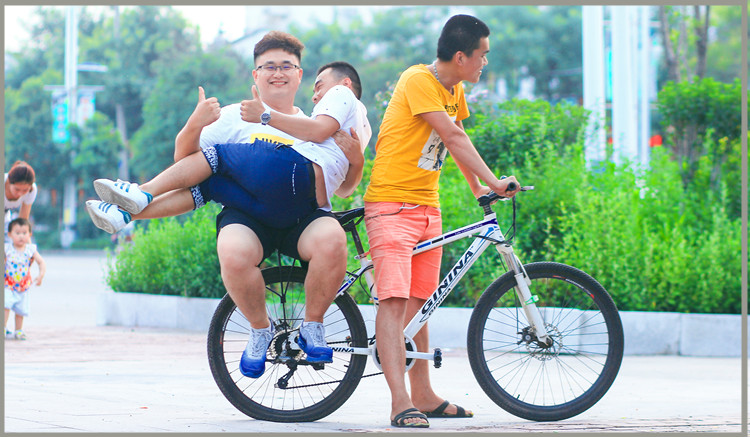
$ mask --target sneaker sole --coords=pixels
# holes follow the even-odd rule
[[[86,204],[86,209],[95,225],[99,228],[111,234],[113,234],[121,230],[114,227],[109,220],[105,217],[100,216],[98,210],[87,205]]]
[[[94,187],[97,194],[104,202],[111,203],[117,205],[130,214],[138,214],[146,207],[141,207],[137,202],[123,195],[109,185],[105,183],[95,180],[94,183]]]
[[[306,360],[307,362],[312,363],[333,363],[332,356],[330,357],[332,358],[324,357],[326,358],[314,357],[310,356],[310,355],[300,343],[301,336],[297,338],[297,343],[300,347],[301,350],[307,355]]]
[[[316,359],[312,358],[308,355],[306,359],[307,362],[312,363],[317,363],[315,364],[322,363],[331,363],[333,362],[332,358],[330,359]]]
[[[239,369],[241,374],[246,377],[254,379],[258,379],[259,378],[265,373],[265,369],[264,369],[257,374],[258,375],[249,372],[247,373],[240,367]]]

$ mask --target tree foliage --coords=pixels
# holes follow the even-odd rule
[[[143,111],[144,103],[151,95],[161,72],[167,71],[177,62],[187,56],[194,55],[200,52],[200,44],[196,28],[189,25],[182,15],[170,7],[158,6],[142,6],[123,10],[114,17],[104,19],[90,37],[83,37],[80,42],[81,60],[108,65],[108,72],[98,79],[105,87],[105,91],[98,96],[97,109],[115,121],[115,105],[121,103],[127,116],[127,132],[136,132],[144,123]]]
[[[10,58],[11,68],[6,68],[5,87],[19,89],[25,80],[42,75],[47,70],[63,71],[64,63],[64,39],[60,37],[64,35],[65,21],[64,10],[38,7],[34,10],[39,20],[33,24],[27,24],[26,29],[29,34],[29,38],[17,53],[6,53]],[[88,16],[84,14],[80,20],[83,24],[88,21]]]
[[[218,52],[186,56],[160,68],[157,80],[144,102],[143,113],[149,123],[144,124],[135,134],[132,139],[133,157],[132,168],[135,179],[148,180],[163,170],[173,162],[174,144],[175,136],[184,125],[198,101],[198,85],[203,86],[208,97],[217,97],[222,105],[236,103],[248,95],[251,82],[249,71],[234,53],[226,50]]]
[[[510,90],[517,90],[522,79],[527,75],[534,78],[536,93],[543,99],[553,101],[572,96],[580,96],[582,92],[582,81],[581,70],[582,56],[581,45],[582,31],[580,6],[553,6],[541,8],[534,6],[502,7],[490,6],[476,7],[478,16],[482,18],[491,29],[489,63],[486,69],[490,88],[494,89],[497,79],[504,79]],[[517,93],[510,91],[508,96],[512,97]]]
[[[721,82],[732,83],[742,73],[741,56],[737,56],[742,51],[742,9],[739,5],[734,7],[712,7],[711,19],[715,33],[715,37],[709,40],[709,45],[706,60],[707,67],[706,76],[712,77]],[[746,28],[744,33],[749,33]]]
[[[711,177],[710,189],[716,189],[723,165],[733,151],[732,145],[740,142],[741,126],[741,84],[737,78],[733,84],[720,83],[712,78],[696,79],[692,82],[669,82],[659,91],[657,106],[661,115],[661,122],[668,134],[669,145],[672,149],[675,158],[680,162],[684,186],[693,180],[699,161],[704,155],[709,154],[716,165],[715,172]]]

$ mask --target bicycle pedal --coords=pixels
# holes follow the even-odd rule
[[[435,368],[440,368],[442,364],[442,352],[440,348],[436,348],[434,351],[434,357],[433,359]]]
[[[325,363],[310,363],[310,364],[314,370],[323,370],[325,367]]]

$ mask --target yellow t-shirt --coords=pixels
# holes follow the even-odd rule
[[[406,70],[399,79],[385,113],[376,145],[376,153],[370,181],[364,197],[365,202],[402,202],[439,207],[438,183],[441,168],[448,150],[437,133],[419,114],[431,112],[445,111],[454,122],[462,120],[469,116],[462,82],[453,87],[453,94],[440,84],[426,65],[415,65]]]

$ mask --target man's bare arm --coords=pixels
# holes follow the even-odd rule
[[[217,98],[213,97],[206,99],[204,89],[198,86],[199,96],[197,105],[185,125],[177,135],[175,141],[175,147],[174,158],[175,162],[183,158],[200,150],[200,136],[203,128],[219,119],[221,112],[220,105]]]
[[[309,141],[317,143],[321,143],[332,136],[340,127],[338,121],[332,117],[326,115],[322,115],[312,119],[285,114],[275,111],[271,111],[271,117],[269,125],[303,141]],[[240,112],[242,119],[247,122],[259,123],[261,114],[265,111],[265,107],[259,97],[256,86],[252,86],[253,100],[242,100]]]
[[[349,197],[354,192],[361,181],[363,173],[364,160],[364,156],[362,152],[362,146],[354,128],[351,128],[351,136],[342,130],[336,131],[332,136],[336,143],[342,150],[349,161],[349,167],[345,179],[340,186],[334,193],[341,198]]]

